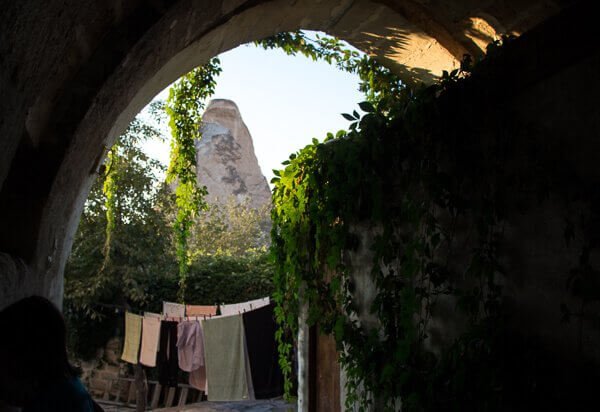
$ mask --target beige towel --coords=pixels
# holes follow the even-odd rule
[[[270,301],[269,296],[264,298],[258,299],[240,303],[220,305],[221,315],[227,316],[235,314],[240,314],[269,305]]]
[[[159,318],[145,314],[143,321],[140,359],[139,360],[141,364],[151,367],[155,367],[159,342],[161,320]]]
[[[201,305],[186,305],[186,316],[215,316],[217,312],[217,306]]]
[[[177,303],[169,302],[163,302],[163,315],[168,317],[183,318],[185,315],[185,305]]]
[[[134,364],[138,364],[138,358],[140,343],[142,328],[142,317],[132,313],[126,312],[125,317],[125,339],[123,353],[121,359],[126,362]]]
[[[213,401],[232,401],[249,399],[246,370],[246,362],[244,354],[244,328],[241,314],[213,319],[209,319],[201,321],[204,334],[206,373],[208,400]]]

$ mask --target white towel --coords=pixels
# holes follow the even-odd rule
[[[183,318],[185,315],[185,305],[177,303],[169,302],[163,302],[163,315],[168,317]]]
[[[240,314],[269,305],[270,304],[270,300],[269,296],[264,298],[258,299],[240,303],[220,305],[221,315],[228,316],[236,314]]]

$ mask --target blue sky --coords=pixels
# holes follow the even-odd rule
[[[348,121],[342,118],[341,113],[358,110],[357,103],[365,99],[358,89],[358,77],[341,71],[324,62],[315,62],[302,56],[288,56],[280,50],[264,50],[251,45],[244,45],[220,55],[223,71],[217,80],[217,86],[213,98],[223,98],[235,101],[252,136],[259,164],[268,181],[273,177],[272,169],[282,169],[281,162],[287,159],[289,155],[309,143],[314,136],[322,141],[327,132],[336,132],[341,129],[347,129]],[[146,146],[147,152],[166,163],[169,152],[168,143],[151,143]],[[158,96],[167,97],[164,92]]]

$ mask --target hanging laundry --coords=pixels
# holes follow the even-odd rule
[[[190,373],[189,378],[189,384],[199,390],[206,392],[206,378],[204,348],[204,340],[201,323],[195,320],[180,322],[178,326],[178,339],[177,343],[179,362],[179,367],[184,371]]]
[[[209,319],[201,321],[204,337],[204,344],[206,367],[206,375],[208,390],[208,400],[213,401],[226,401],[245,400],[249,398],[244,353],[244,329],[241,315],[233,315],[214,319]]]
[[[244,335],[244,352],[245,376],[246,380],[248,389],[248,400],[256,400],[251,372],[251,368],[250,364],[249,359],[247,344],[246,340]]]
[[[264,399],[276,397],[283,394],[283,385],[284,381],[278,360],[278,346],[275,337],[277,327],[274,316],[274,303],[252,311],[246,312],[242,315],[244,326],[252,379],[256,399]]]
[[[229,304],[220,305],[221,315],[226,316],[236,314],[240,314],[269,305],[270,301],[269,297],[253,300],[241,303]]]
[[[157,358],[157,362],[159,378],[159,383],[164,387],[176,387],[178,382],[178,352],[176,344],[177,342],[177,326],[178,322],[172,321],[161,321],[159,348]]]
[[[186,316],[215,316],[217,313],[217,306],[213,305],[186,305]]]
[[[138,358],[142,328],[142,317],[138,315],[129,312],[125,312],[125,338],[123,351],[121,359],[126,362],[134,364],[138,364]]]
[[[206,368],[207,367],[203,366],[189,373],[189,385],[198,390],[203,392],[207,395],[207,387]]]
[[[185,305],[177,303],[169,302],[163,302],[163,315],[167,317],[171,317],[182,318],[185,316]]]
[[[153,316],[148,317],[148,313],[145,313],[142,323],[142,330],[141,349],[139,361],[142,364],[149,367],[156,367],[156,362],[160,335],[161,319]]]
[[[178,351],[178,361],[180,369],[186,372],[190,372],[204,365],[204,341],[201,326],[198,321],[192,320],[194,321],[183,321],[179,323],[177,327],[178,333],[177,347]]]
[[[149,312],[144,312],[144,317],[147,318],[156,318],[162,321],[163,315],[157,313]]]

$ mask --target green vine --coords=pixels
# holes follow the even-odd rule
[[[102,169],[106,171],[106,177],[102,188],[105,199],[106,218],[105,239],[103,250],[104,259],[100,270],[101,272],[108,266],[110,259],[110,253],[112,238],[116,223],[116,202],[117,182],[113,173],[110,173],[113,165],[116,161],[115,157],[116,155],[112,148],[107,155],[107,162],[108,167]]]
[[[369,100],[358,105],[366,114],[343,114],[351,122],[349,131],[327,136],[323,144],[317,141],[292,155],[274,179],[272,249],[277,265],[275,280],[281,366],[289,379],[291,371],[291,347],[289,338],[297,334],[301,287],[309,310],[308,324],[318,324],[323,332],[335,336],[347,380],[346,407],[381,410],[426,410],[467,410],[494,403],[502,393],[497,387],[503,367],[499,361],[497,341],[502,327],[499,245],[503,232],[503,218],[515,176],[502,169],[503,162],[515,152],[510,139],[491,140],[485,149],[478,135],[455,126],[456,119],[445,113],[447,97],[468,84],[472,65],[467,55],[459,69],[444,74],[437,85],[412,91],[372,59],[340,50],[336,40],[318,38],[316,47],[300,35],[284,34],[260,42],[267,47],[281,47],[291,55],[297,51],[335,63],[343,69],[358,72]],[[431,322],[439,305],[452,301],[464,313],[466,325],[457,338],[442,349],[431,347]],[[371,252],[372,262],[369,276],[376,288],[376,297],[365,310],[377,318],[377,325],[363,322],[354,295],[359,268],[352,266],[352,253]],[[456,246],[457,225],[475,227],[475,235],[466,252]],[[480,153],[497,153],[496,158],[475,157]]]
[[[216,76],[221,72],[219,59],[215,58],[206,64],[191,71],[179,79],[170,89],[166,110],[170,119],[169,123],[172,135],[170,163],[167,173],[167,183],[176,184],[175,194],[176,198],[176,216],[174,225],[176,248],[176,253],[178,261],[180,282],[179,299],[183,302],[186,291],[189,268],[188,241],[194,217],[198,211],[206,207],[203,197],[207,194],[206,187],[198,187],[195,172],[196,160],[195,141],[201,138],[199,127],[205,100],[211,96],[214,92]]]
[[[255,42],[256,45],[268,50],[277,48],[292,56],[299,53],[315,61],[321,60],[333,65],[342,71],[357,74],[360,80],[359,90],[364,93],[369,102],[380,102],[387,105],[399,99],[401,94],[405,88],[399,77],[372,58],[355,50],[348,48],[347,44],[334,37],[316,34],[313,39],[300,30],[295,32],[283,32]]]

